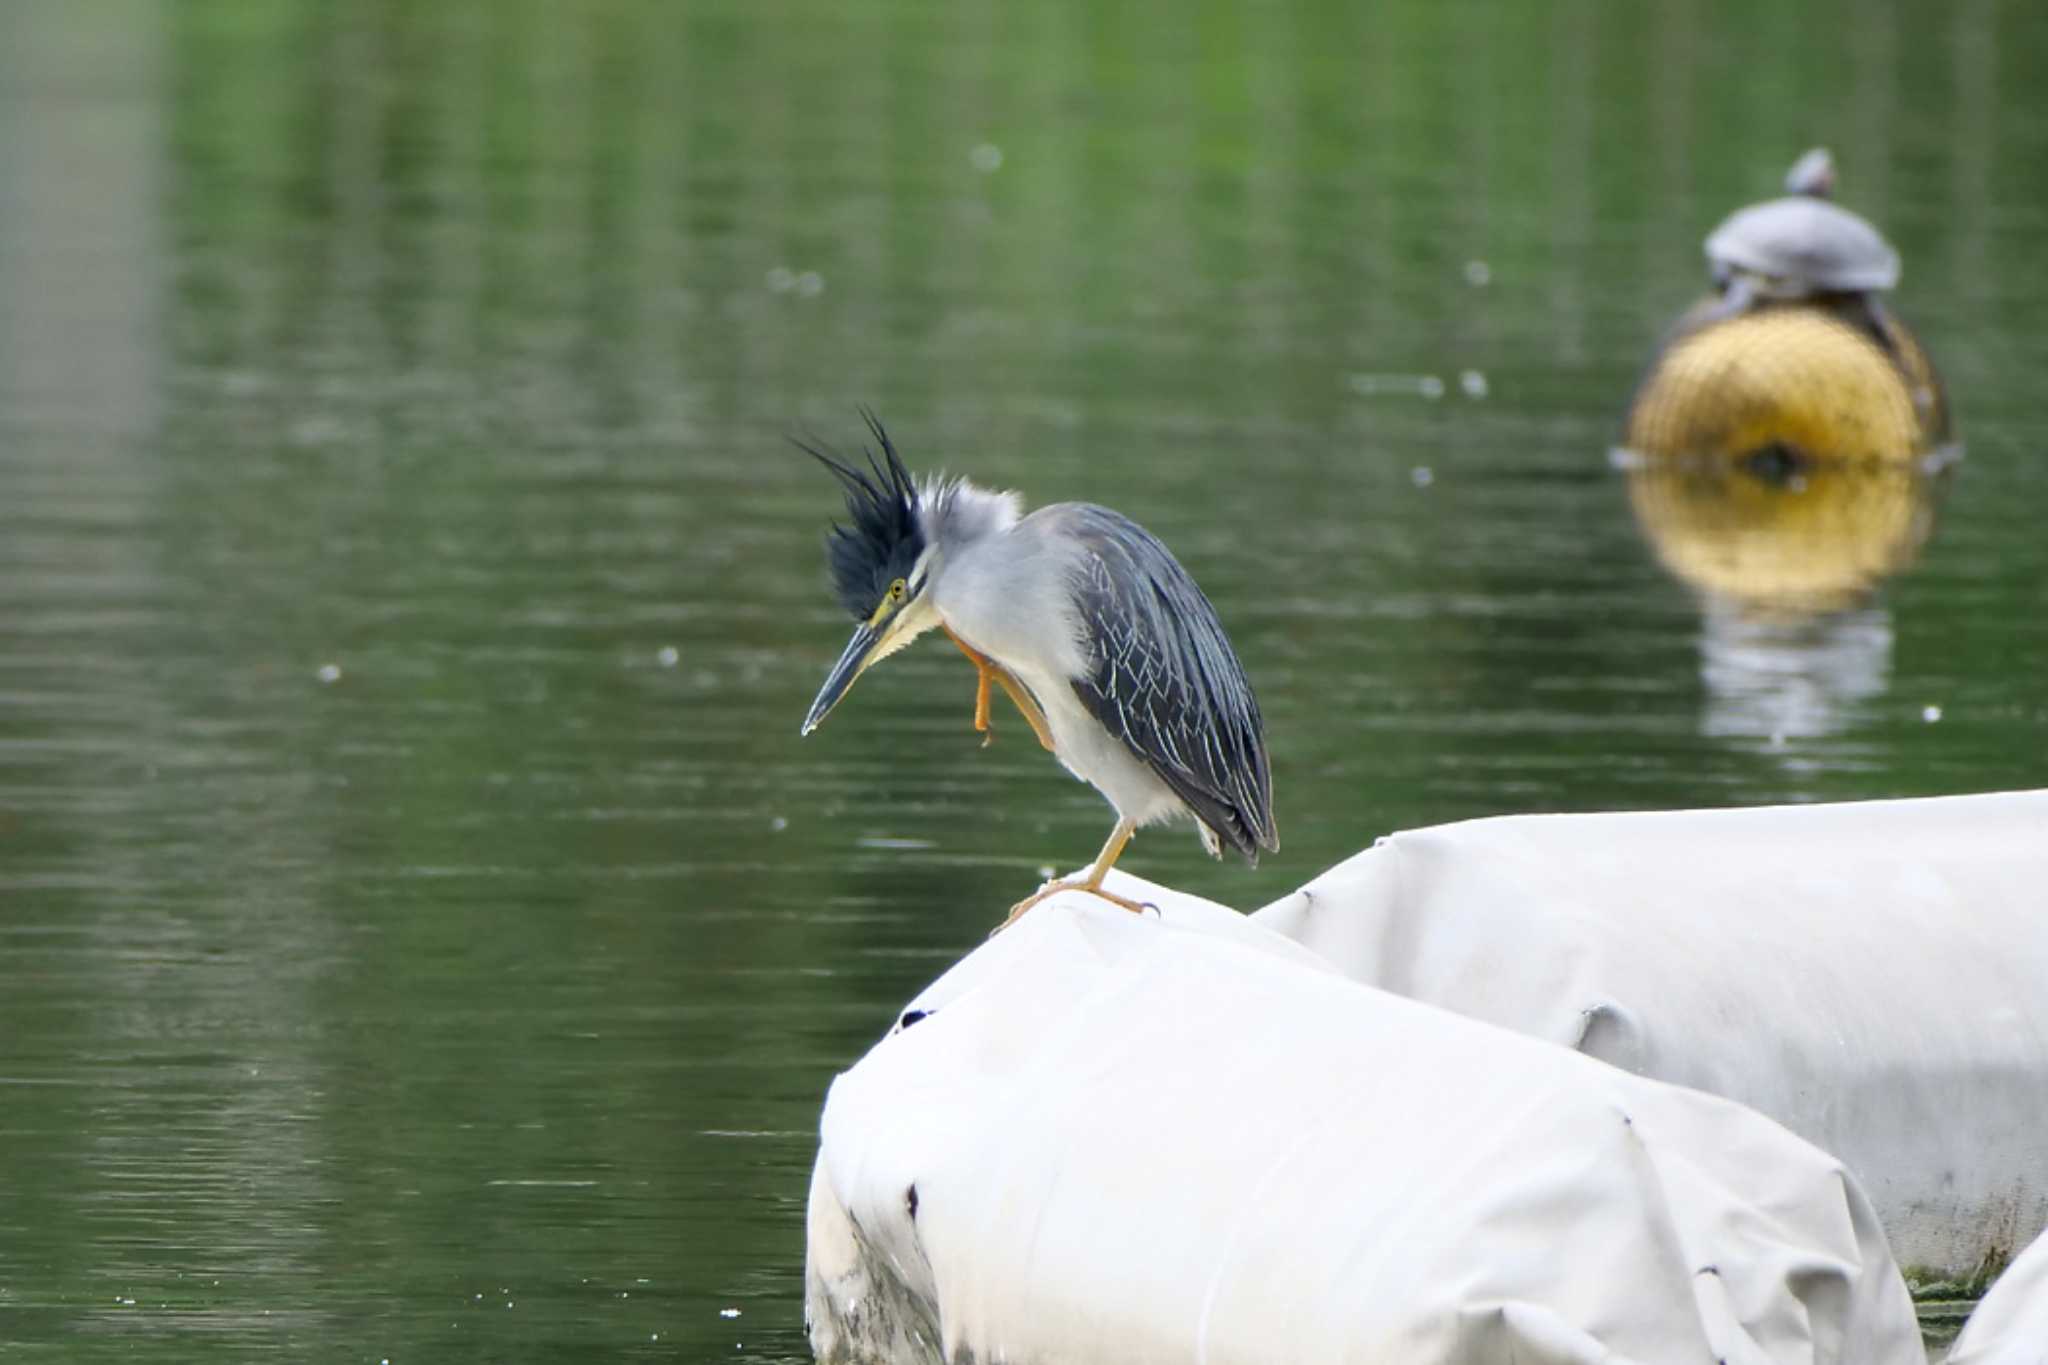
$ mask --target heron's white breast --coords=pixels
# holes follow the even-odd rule
[[[948,626],[974,647],[1018,675],[1037,674],[1063,681],[1084,675],[1088,662],[1072,600],[1071,573],[1072,551],[1046,536],[1036,513],[1010,529],[951,550],[929,587],[935,608]]]
[[[1045,713],[1059,759],[1077,777],[1098,789],[1124,816],[1142,824],[1173,815],[1182,805],[1168,787],[1090,714],[1073,691],[1072,682],[1088,674],[1088,652],[1079,618],[1072,606],[1072,550],[1060,543],[1037,513],[1009,530],[956,551],[930,585],[935,608],[951,630],[1025,683]]]

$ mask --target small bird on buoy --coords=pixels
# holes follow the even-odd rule
[[[978,669],[975,730],[988,735],[991,684],[1007,692],[1044,746],[1076,777],[1096,788],[1116,809],[1117,825],[1093,865],[1072,881],[1052,881],[1013,907],[1004,925],[1058,890],[1080,889],[1136,912],[1143,906],[1103,889],[1103,880],[1138,827],[1190,815],[1212,857],[1228,845],[1256,866],[1259,851],[1279,848],[1262,720],[1249,681],[1207,598],[1162,542],[1129,518],[1096,504],[1060,502],[1025,515],[1017,494],[987,490],[960,478],[914,481],[878,419],[863,413],[881,452],[866,450],[867,469],[798,441],[841,481],[850,525],[835,527],[828,540],[829,565],[840,600],[858,624],[801,725],[803,735],[818,727],[864,670],[931,629],[942,629]]]

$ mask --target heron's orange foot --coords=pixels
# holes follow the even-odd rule
[[[1041,901],[1063,890],[1069,889],[1072,884],[1053,880],[1043,885],[1037,892],[1012,906],[1005,918],[990,931],[989,937],[992,938],[1010,926]]]
[[[989,933],[991,938],[1003,931],[1040,902],[1064,891],[1078,891],[1110,902],[1134,914],[1142,914],[1149,910],[1157,915],[1159,907],[1150,903],[1133,900],[1102,889],[1099,885],[1092,886],[1082,881],[1054,881],[1044,885],[1035,893],[1013,906],[1004,920]]]
[[[982,737],[980,747],[987,748],[993,741],[994,735],[989,708],[991,675],[985,670],[980,674],[974,718],[974,728]]]
[[[1134,914],[1142,914],[1148,911],[1159,914],[1159,907],[1151,903],[1133,900],[1104,890],[1099,887],[1090,888],[1082,887],[1081,889],[1110,902]]]
[[[991,683],[994,679],[992,667],[984,657],[974,651],[948,629],[947,633],[975,666],[977,671],[977,682],[974,721],[974,729],[983,735],[982,747],[986,748],[992,742],[993,736],[990,720]]]

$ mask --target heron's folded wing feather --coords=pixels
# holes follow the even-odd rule
[[[1137,524],[1108,509],[1081,504],[1072,508],[1070,528],[1080,548],[1073,571],[1075,599],[1086,657],[1086,673],[1072,683],[1081,703],[1224,839],[1254,862],[1259,848],[1278,849],[1277,833],[1271,806],[1270,769],[1257,702],[1209,601],[1163,544]]]

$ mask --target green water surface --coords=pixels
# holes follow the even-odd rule
[[[0,10],[0,1356],[30,1360],[801,1360],[802,1205],[824,1086],[1039,876],[1092,855],[1110,818],[1003,710],[990,750],[971,733],[972,671],[939,643],[889,661],[809,740],[796,727],[847,630],[821,571],[832,486],[784,437],[849,440],[872,403],[914,464],[1128,511],[1170,543],[1217,603],[1267,715],[1283,850],[1256,870],[1208,862],[1185,830],[1141,837],[1126,867],[1249,910],[1395,828],[1500,812],[1720,805],[1978,791],[2048,782],[2048,252],[2048,13],[2029,3],[1167,4],[14,2]],[[1907,262],[1898,301],[1946,373],[1968,450],[1926,554],[1851,621],[1732,667],[1697,604],[1644,547],[1606,454],[1649,346],[1701,283],[1700,236],[1819,140]]]

